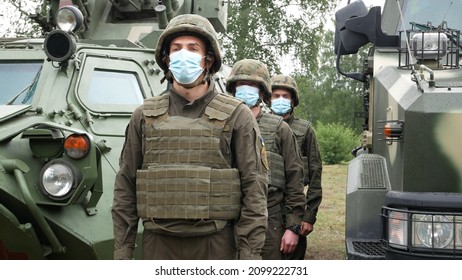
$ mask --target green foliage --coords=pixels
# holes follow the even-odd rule
[[[269,0],[228,0],[228,12],[227,33],[223,35],[224,62],[230,66],[239,60],[246,58],[258,59],[266,63],[271,74],[279,73],[281,69],[279,64],[282,57],[289,55],[288,59],[297,64],[299,71],[306,73],[317,70],[316,60],[320,38],[319,34],[323,33],[326,17],[334,6],[335,2],[324,0],[281,0],[277,1]]]
[[[351,128],[345,127],[344,125],[337,123],[333,123],[325,124],[318,122],[316,133],[317,138],[320,146],[320,150],[323,161],[327,164],[338,164],[347,161],[351,160],[353,158],[351,151],[358,145],[360,140],[360,136],[354,132]]]
[[[0,28],[0,37],[20,38],[23,37],[39,37],[43,35],[40,26],[30,18],[35,16],[40,13],[41,4],[41,0],[31,0],[23,1],[13,0],[9,0],[0,6],[0,15],[3,15],[4,19],[8,24],[4,28]]]
[[[298,83],[300,97],[300,104],[295,110],[297,116],[311,121],[315,126],[320,120],[324,123],[336,122],[353,129],[358,133],[362,132],[364,119],[355,118],[355,112],[364,112],[363,103],[363,84],[339,74],[336,68],[336,56],[334,52],[334,32],[326,28],[328,20],[334,20],[330,15],[336,1],[322,1],[284,0],[276,1],[230,0],[228,7],[228,32],[223,35],[224,62],[231,66],[235,61],[245,58],[252,58],[260,60],[267,64],[271,74],[281,73],[281,58],[286,57],[292,64],[293,71],[292,75]],[[368,48],[366,47],[361,50],[359,55],[344,56],[341,60],[341,69],[345,72],[362,72],[364,58]],[[287,13],[288,8],[297,12]]]
[[[299,88],[300,96],[300,104],[296,109],[296,113],[299,117],[310,120],[316,125],[320,120],[324,123],[330,123],[334,122],[342,124],[353,129],[358,133],[362,132],[363,128],[364,119],[355,118],[355,112],[363,112],[363,84],[339,74],[336,68],[336,56],[334,53],[334,46],[333,31],[328,31],[324,35],[319,48],[320,49],[318,57],[319,70],[308,76],[302,73],[297,73],[293,75],[296,80]],[[340,64],[343,71],[350,72],[357,72],[362,71],[362,62],[365,56],[366,48],[358,55],[343,57]]]

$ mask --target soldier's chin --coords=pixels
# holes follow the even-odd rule
[[[200,77],[197,79],[192,83],[188,84],[184,84],[179,82],[175,80],[178,85],[183,87],[189,89],[193,88],[199,85],[206,84],[206,80],[202,77]]]

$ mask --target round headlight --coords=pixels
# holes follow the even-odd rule
[[[418,239],[420,240],[425,247],[434,248],[444,248],[453,242],[453,224],[451,220],[447,217],[442,215],[424,215],[416,224],[416,231]]]
[[[61,160],[55,160],[57,161],[52,161],[45,165],[41,173],[41,180],[40,180],[42,189],[46,195],[55,199],[65,199],[71,194],[71,190],[76,186],[77,182],[77,175],[73,168],[68,164]]]
[[[73,6],[62,6],[58,11],[56,17],[56,23],[59,29],[60,29],[66,32],[75,32],[79,30],[82,26],[83,24],[83,15],[81,11],[77,8]]]

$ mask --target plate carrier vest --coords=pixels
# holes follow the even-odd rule
[[[222,132],[230,129],[227,122],[237,107],[242,102],[222,94],[217,95],[206,108],[204,116],[196,119],[168,115],[169,94],[145,99],[143,112],[146,123],[146,151],[141,171],[137,170],[137,203],[138,215],[143,219],[206,219],[227,220],[236,219],[240,216],[241,202],[241,183],[239,173],[236,168],[231,168],[223,156],[220,149],[220,140]]]
[[[280,150],[278,146],[275,142],[276,140],[277,129],[283,120],[282,117],[266,113],[263,113],[259,121],[258,121],[261,134],[264,140],[265,147],[267,151],[267,156],[269,163],[268,177],[269,181],[268,188],[268,192],[270,193],[277,190],[283,190],[285,185],[285,175],[284,160]]]

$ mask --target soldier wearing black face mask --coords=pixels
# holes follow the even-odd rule
[[[183,15],[172,19],[158,41],[155,57],[172,87],[160,96],[145,100],[144,104],[135,110],[128,126],[120,163],[120,170],[116,177],[114,194],[113,215],[116,259],[132,259],[139,219],[143,223],[142,256],[146,259],[259,259],[267,225],[267,176],[264,164],[266,160],[258,126],[248,107],[240,101],[216,91],[214,82],[209,77],[221,68],[221,54],[215,31],[208,20],[198,15]]]

